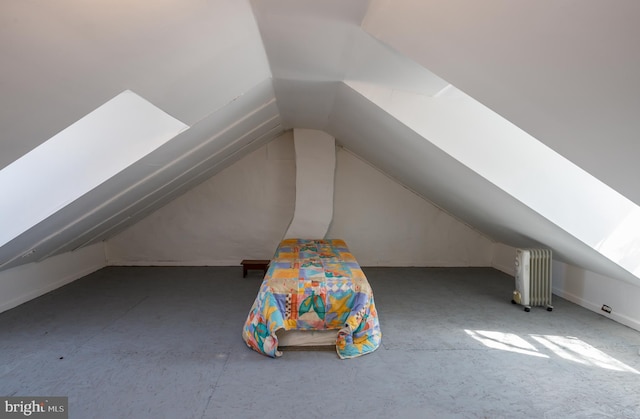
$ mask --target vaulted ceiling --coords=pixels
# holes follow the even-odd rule
[[[517,2],[457,0],[416,2],[407,0],[178,0],[152,1],[5,0],[0,5],[0,168],[16,167],[31,151],[125,91],[133,92],[187,127],[124,168],[114,169],[112,176],[89,187],[79,197],[49,211],[0,244],[0,270],[38,260],[108,238],[291,127],[328,131],[342,144],[422,196],[496,240],[514,246],[551,246],[561,260],[638,284],[636,265],[622,262],[598,247],[623,226],[640,201],[637,134],[640,130],[640,53],[638,49],[640,6],[635,0],[617,1],[615,7],[598,0]],[[0,170],[0,184],[36,190],[43,175],[35,167],[15,178]],[[55,162],[70,165],[63,152],[49,156]],[[633,234],[625,243],[633,252],[639,238]],[[612,219],[608,207],[616,207],[621,220]],[[3,225],[12,216],[0,206]],[[97,142],[89,132],[77,141]],[[4,189],[2,201],[17,199]],[[106,156],[95,155],[96,166]]]

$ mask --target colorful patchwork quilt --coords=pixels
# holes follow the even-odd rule
[[[338,330],[336,345],[338,356],[343,359],[356,357],[374,351],[380,345],[381,333],[371,287],[359,265],[342,240],[334,239],[314,240],[286,239],[279,245],[243,328],[243,338],[249,347],[263,354],[273,357],[281,356],[276,331],[281,330]]]

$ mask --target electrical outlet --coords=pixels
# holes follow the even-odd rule
[[[607,305],[603,305],[601,308],[601,310],[607,313],[611,313],[612,311],[611,307]]]

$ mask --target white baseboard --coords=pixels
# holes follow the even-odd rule
[[[494,263],[492,263],[492,267],[498,270],[511,276],[515,276],[515,269],[513,265],[508,265],[510,266]]]
[[[241,266],[241,260],[237,259],[229,260],[201,260],[179,261],[168,261],[164,260],[160,261],[153,260],[137,261],[117,259],[112,259],[107,261],[107,266],[181,266],[185,267],[192,266],[216,266],[220,267],[231,266]]]
[[[566,292],[560,289],[553,289],[553,294],[557,295],[580,306],[585,308],[610,319],[636,330],[640,331],[640,321],[615,312],[609,313],[603,312],[600,305],[586,300],[573,294]]]

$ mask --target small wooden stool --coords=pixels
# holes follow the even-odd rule
[[[247,276],[247,270],[263,270],[264,274],[266,274],[269,266],[270,260],[242,260],[241,264],[243,268],[243,278]]]

